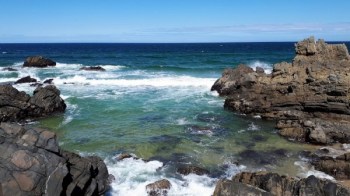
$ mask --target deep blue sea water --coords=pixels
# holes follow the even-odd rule
[[[300,160],[298,152],[303,149],[313,148],[312,146],[297,144],[285,140],[276,135],[273,122],[266,122],[257,117],[250,117],[223,110],[223,99],[209,89],[225,68],[234,67],[242,63],[254,67],[259,66],[265,68],[266,72],[271,71],[273,64],[283,61],[291,62],[294,56],[294,43],[200,43],[196,44],[0,44],[0,67],[12,67],[19,71],[0,71],[0,82],[10,82],[29,75],[41,81],[52,78],[55,85],[61,90],[61,94],[68,106],[67,110],[64,114],[33,122],[30,124],[50,129],[56,132],[63,148],[85,155],[96,154],[104,158],[111,173],[116,177],[111,195],[146,195],[145,187],[148,183],[164,178],[169,179],[172,184],[171,195],[211,195],[214,189],[215,183],[219,178],[229,178],[236,173],[243,170],[270,170],[291,175],[323,174],[313,170],[306,170],[305,163]],[[41,55],[57,61],[57,66],[43,69],[33,68],[21,68],[25,57],[33,55]],[[201,166],[211,171],[210,176],[199,176],[195,175],[183,176],[175,173],[178,166],[188,164]],[[118,161],[114,158],[124,152],[132,154],[147,161],[130,159]],[[78,71],[83,66],[98,66],[105,68],[105,72]],[[14,87],[31,94],[35,88],[26,83]]]

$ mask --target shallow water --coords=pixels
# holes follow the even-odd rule
[[[35,44],[31,45],[21,44],[0,44],[0,51],[7,51],[1,54],[0,65],[4,67],[13,67],[19,71],[0,71],[0,82],[9,82],[28,75],[41,81],[52,78],[55,85],[61,90],[61,94],[67,104],[67,111],[63,114],[34,122],[34,126],[49,128],[57,133],[62,148],[77,152],[83,155],[95,154],[104,158],[110,171],[116,178],[112,185],[111,195],[145,195],[147,184],[163,178],[169,179],[172,184],[170,195],[211,195],[219,178],[229,178],[241,171],[269,170],[293,176],[300,176],[318,173],[304,165],[299,156],[299,152],[306,149],[314,149],[315,146],[290,142],[278,136],[273,128],[275,123],[223,110],[224,98],[209,90],[225,67],[233,67],[240,63],[245,63],[254,68],[257,66],[264,67],[266,71],[273,69],[271,64],[282,61],[291,61],[294,54],[293,43],[251,43],[223,44]],[[41,54],[50,57],[58,62],[57,66],[43,69],[20,67],[27,55]],[[207,176],[199,176],[195,175],[183,176],[176,173],[177,166],[189,164],[199,166],[209,170],[211,174]],[[78,71],[81,66],[98,65],[106,69],[105,72]],[[118,154],[125,152],[133,154],[142,159],[136,160],[131,158],[120,161],[115,160]],[[31,94],[34,88],[28,84],[14,86]]]

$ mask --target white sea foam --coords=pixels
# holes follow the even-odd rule
[[[7,52],[5,51],[3,51],[2,54],[7,54]]]
[[[153,161],[145,162],[141,160],[136,160],[132,158],[130,158],[114,163],[106,161],[109,172],[115,176],[116,180],[111,184],[112,188],[111,195],[131,195],[136,196],[147,195],[146,188],[145,188],[147,184],[152,183],[158,180],[165,179],[169,180],[171,184],[171,188],[168,193],[168,195],[204,195],[212,195],[217,179],[208,177],[207,175],[201,176],[191,174],[187,176],[183,176],[183,179],[180,179],[173,177],[166,176],[164,170],[166,170],[161,162],[157,161]]]
[[[176,122],[177,125],[185,125],[190,123],[185,119],[187,118],[179,118],[181,119],[177,119]]]
[[[260,127],[254,123],[252,123],[254,122],[250,123],[247,130],[252,131],[256,131],[260,129]]]
[[[334,177],[331,176],[325,173],[314,169],[314,168],[311,164],[306,161],[297,161],[293,164],[299,167],[300,172],[298,174],[299,177],[304,178],[308,177],[309,176],[313,175],[319,178],[324,179],[328,179],[333,181],[335,180]]]
[[[100,66],[106,70],[108,71],[119,70],[125,68],[125,66],[119,65],[98,65]]]
[[[155,78],[139,79],[90,79],[84,76],[78,75],[68,78],[55,78],[54,80],[55,84],[61,85],[64,84],[87,85],[93,85],[97,86],[104,85],[115,86],[134,87],[141,86],[162,87],[186,87],[184,86],[203,87],[209,90],[215,79],[211,78],[197,78],[188,76],[168,77]]]
[[[269,74],[271,73],[273,68],[272,65],[264,62],[259,61],[255,61],[251,63],[249,63],[249,66],[255,70],[256,70],[257,67],[260,67],[264,69],[265,73]]]
[[[74,64],[61,63],[57,62],[55,67],[51,67],[53,68],[66,69],[78,69],[84,65],[81,64],[76,64],[72,63]]]

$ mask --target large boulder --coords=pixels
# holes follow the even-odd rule
[[[221,78],[216,81],[211,90],[215,90],[222,96],[226,96],[224,107],[228,109],[241,112],[246,114],[259,115],[263,118],[276,120],[278,129],[280,134],[290,139],[318,144],[327,144],[337,142],[346,143],[350,143],[350,132],[348,128],[350,125],[350,107],[349,103],[350,95],[350,74],[350,57],[347,49],[344,44],[328,44],[321,40],[315,41],[313,37],[296,43],[296,55],[292,63],[288,63],[284,62],[275,64],[271,74],[266,74],[260,70],[255,71],[246,66],[241,65],[234,69],[229,69],[225,70]]]
[[[6,123],[0,123],[0,183],[2,190],[2,195],[101,195],[108,190],[109,175],[105,164],[100,158],[95,156],[83,157],[73,153],[61,150],[58,144],[57,138],[54,133],[44,129],[34,128],[26,128],[19,125]]]
[[[151,183],[146,186],[146,190],[149,196],[163,196],[167,195],[168,191],[171,187],[171,183],[167,180],[165,179],[161,179],[163,180],[159,180],[153,183]]]
[[[23,65],[23,67],[34,67],[41,68],[51,66],[55,66],[56,64],[56,62],[50,59],[42,57],[43,56],[30,56],[32,57],[27,57]]]
[[[27,83],[31,83],[36,82],[38,81],[34,78],[29,77],[31,76],[27,76],[22,78],[21,78],[16,81],[15,84]]]
[[[34,95],[31,97],[24,92],[19,91],[11,85],[0,85],[0,122],[13,121],[18,121],[35,118],[43,117],[57,113],[64,112],[66,108],[66,105],[64,101],[60,96],[60,92],[54,85],[50,85],[43,87],[39,87],[34,91]]]
[[[286,196],[302,196],[306,195],[311,196],[328,196],[330,195],[341,196],[350,195],[350,189],[344,187],[329,180],[324,180],[311,176],[301,179],[297,179],[285,176],[282,176],[276,173],[262,172],[251,173],[247,172],[243,172],[234,176],[232,180],[220,180],[216,186],[214,193],[214,196],[229,195],[241,195],[235,193],[245,193],[243,195],[263,195]]]

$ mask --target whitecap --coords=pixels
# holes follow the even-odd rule
[[[106,70],[108,71],[119,70],[125,68],[126,68],[126,66],[118,65],[98,65],[100,66]]]
[[[256,131],[260,129],[260,127],[254,123],[252,121],[249,125],[247,130],[252,131]]]
[[[257,67],[260,67],[264,69],[265,73],[269,74],[271,73],[273,68],[271,64],[259,61],[255,61],[247,64],[249,65],[249,66],[255,70],[256,70]]]
[[[190,123],[185,119],[187,118],[179,118],[181,119],[177,119],[176,122],[177,125],[185,125]]]
[[[111,187],[112,187],[111,194],[114,195],[131,195],[136,196],[147,195],[146,189],[145,187],[149,184],[162,179],[166,179],[170,181],[171,185],[171,189],[168,191],[168,195],[186,195],[193,196],[197,195],[210,196],[214,192],[215,184],[217,181],[217,179],[206,176],[207,175],[200,176],[193,174],[188,175],[184,176],[180,179],[173,177],[173,175],[169,176],[166,175],[165,170],[168,169],[164,167],[162,162],[156,161],[143,162],[141,159],[127,158],[120,161],[114,163],[107,161],[105,161],[107,165],[109,172],[116,177],[116,180],[112,182]]]

